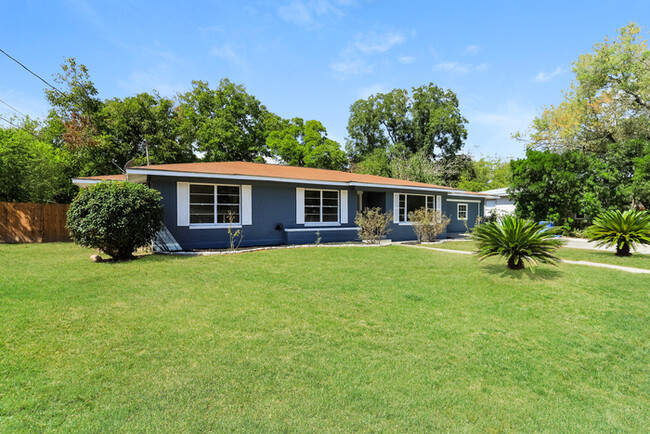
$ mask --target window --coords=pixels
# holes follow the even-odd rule
[[[398,222],[406,222],[410,221],[408,215],[412,212],[421,208],[425,208],[428,210],[434,210],[435,206],[435,196],[423,195],[399,194],[399,218]]]
[[[460,220],[467,220],[467,204],[459,203],[457,206],[457,219]]]
[[[338,222],[339,210],[338,211],[339,201],[339,192],[330,190],[305,190],[304,195],[304,219],[305,223],[317,223]]]
[[[190,206],[190,224],[230,224],[229,215],[232,215],[232,223],[240,224],[240,186],[204,184],[190,184],[189,187],[190,198],[189,202]]]

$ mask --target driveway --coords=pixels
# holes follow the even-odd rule
[[[585,239],[562,237],[565,242],[565,247],[581,249],[604,250],[615,252],[616,249],[613,247],[596,247],[594,243],[590,243]],[[650,254],[650,246],[637,246],[637,250],[636,253]]]

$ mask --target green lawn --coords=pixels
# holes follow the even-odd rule
[[[558,267],[542,266],[535,273],[507,271],[498,261],[477,262],[476,258],[402,246],[292,249],[223,256],[185,258],[152,256],[128,263],[92,263],[87,256],[92,252],[67,244],[0,245],[0,431],[42,431],[345,431],[645,431],[650,423],[650,276],[562,264]]]
[[[647,269],[650,269],[650,255],[633,253],[631,257],[616,257],[613,252],[583,249],[570,248],[562,247],[557,252],[557,256],[563,259],[578,261],[585,261],[602,263]],[[445,241],[444,243],[426,244],[432,247],[455,250],[472,251],[476,251],[476,243],[472,241]]]

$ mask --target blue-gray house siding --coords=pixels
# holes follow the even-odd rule
[[[456,212],[457,202],[450,202],[447,193],[401,189],[397,187],[385,186],[357,188],[346,186],[334,186],[330,184],[304,183],[299,182],[249,181],[193,177],[189,178],[172,176],[149,175],[147,179],[150,186],[160,191],[164,208],[164,224],[184,250],[220,248],[228,247],[228,228],[200,228],[189,226],[179,226],[177,219],[178,211],[177,182],[217,184],[251,185],[251,224],[240,227],[243,234],[241,246],[260,246],[314,243],[320,237],[321,242],[336,242],[357,240],[356,226],[354,221],[357,211],[357,191],[376,193],[374,197],[380,199],[385,195],[385,211],[393,214],[394,200],[394,193],[404,193],[440,196],[442,200],[441,211],[452,218],[448,229],[450,233],[466,231],[462,221],[457,220]],[[297,224],[297,201],[296,192],[297,188],[347,191],[347,223],[311,227],[307,224]],[[411,240],[415,239],[411,225],[392,222],[388,238],[397,241]],[[468,209],[468,221],[472,227],[478,213],[483,207],[482,200],[473,199],[467,201]]]

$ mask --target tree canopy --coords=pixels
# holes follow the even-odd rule
[[[445,90],[431,83],[412,89],[411,93],[403,89],[396,89],[385,94],[380,93],[358,100],[351,105],[347,129],[349,136],[347,143],[347,149],[352,161],[359,163],[379,149],[383,149],[390,153],[392,148],[404,148],[409,155],[418,153],[432,160],[441,157],[452,156],[460,150],[467,135],[465,125],[467,121],[460,113],[457,96],[450,90]]]
[[[295,118],[290,121],[284,122],[284,127],[278,130],[269,132],[267,143],[272,155],[289,165],[338,170],[342,170],[346,166],[347,160],[345,153],[340,147],[338,143],[328,138],[326,129],[321,123],[315,120],[304,121],[300,118]]]

